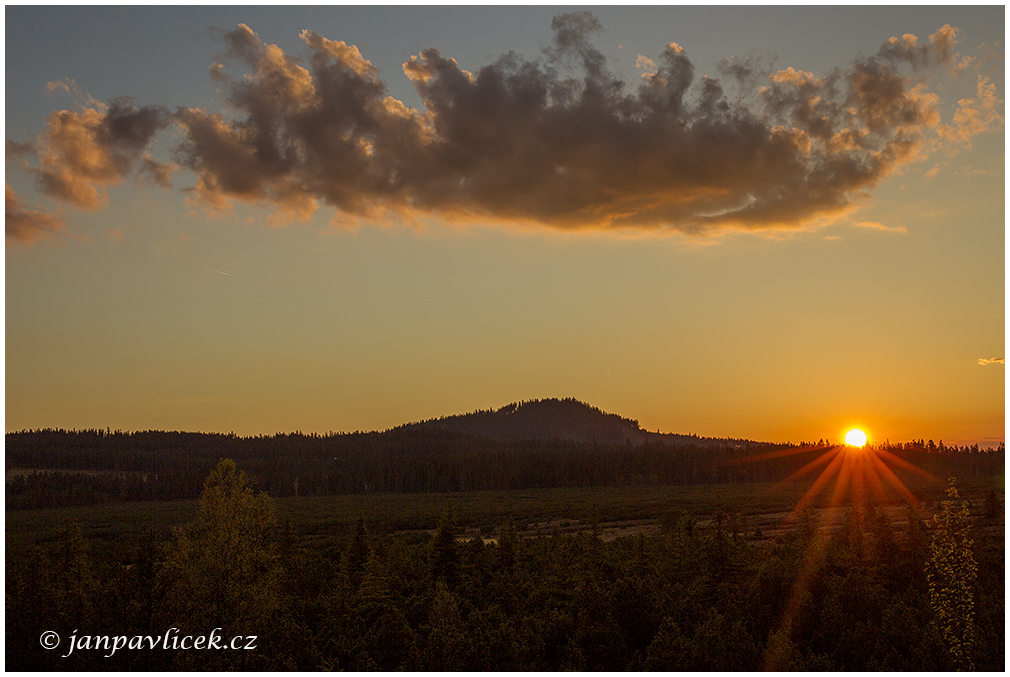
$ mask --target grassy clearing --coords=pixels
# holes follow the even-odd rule
[[[418,494],[369,494],[275,499],[280,522],[289,521],[296,531],[319,544],[343,538],[352,531],[360,516],[374,534],[434,529],[447,506],[451,506],[459,527],[471,530],[479,528],[486,536],[511,517],[520,530],[544,523],[570,521],[584,524],[663,519],[669,515],[685,514],[708,519],[717,508],[750,516],[791,510],[809,486],[809,482],[783,486],[771,484],[743,484],[601,487],[532,490]],[[139,536],[150,529],[164,539],[172,529],[195,519],[197,501],[100,504],[94,506],[6,511],[6,546],[9,557],[26,551],[30,546],[54,542],[60,525],[74,521],[80,523],[84,537],[109,557],[128,558]],[[943,496],[940,490],[923,487],[911,487],[927,506]],[[989,486],[963,487],[962,496],[981,495]],[[822,508],[830,494],[830,487],[814,504]]]
[[[123,555],[130,552],[134,544],[145,531],[152,530],[162,536],[167,536],[171,528],[193,520],[196,514],[197,500],[171,502],[116,503],[91,506],[5,511],[5,544],[8,558],[24,552],[36,544],[47,544],[55,541],[60,526],[75,521],[81,525],[82,535],[105,554]]]
[[[554,520],[611,521],[658,519],[675,512],[700,516],[710,515],[718,505],[750,514],[786,509],[795,503],[802,490],[792,487],[776,489],[770,484],[735,485],[596,487],[583,488],[429,494],[373,494],[275,499],[280,522],[289,520],[296,530],[309,537],[341,536],[350,532],[361,516],[373,533],[435,528],[447,505],[452,507],[458,526],[489,532],[510,518],[520,527]],[[104,504],[92,506],[6,511],[6,546],[9,553],[20,553],[31,546],[55,541],[60,524],[78,521],[85,537],[103,549],[120,550],[129,548],[148,529],[165,538],[172,528],[194,520],[197,501]]]

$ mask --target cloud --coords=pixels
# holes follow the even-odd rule
[[[761,91],[743,103],[730,102],[717,79],[695,80],[693,65],[682,47],[673,42],[655,59],[640,57],[644,81],[634,92],[606,69],[606,60],[588,39],[602,28],[590,13],[580,12],[554,18],[554,41],[541,62],[509,54],[473,73],[429,47],[403,65],[423,101],[423,110],[414,110],[391,98],[376,72],[355,48],[308,31],[301,35],[311,53],[305,68],[244,25],[224,35],[230,58],[246,69],[241,77],[226,75],[224,64],[213,69],[239,119],[233,120],[197,109],[184,109],[177,114],[185,135],[180,162],[198,174],[193,198],[219,210],[238,200],[272,204],[282,218],[308,218],[320,203],[352,215],[369,217],[408,212],[532,222],[560,228],[646,228],[701,232],[727,226],[743,228],[798,227],[847,211],[856,199],[921,151],[925,133],[939,123],[936,97],[898,72],[895,62],[908,61],[920,67],[949,60],[955,33],[945,27],[922,46],[907,37],[843,72],[821,77],[790,68],[767,77]],[[574,67],[577,77],[564,74],[565,67]]]
[[[656,74],[658,68],[655,62],[650,58],[640,54],[637,55],[635,67],[642,72],[642,78],[647,79]]]
[[[951,122],[940,127],[938,131],[942,138],[970,145],[972,137],[987,131],[996,131],[1003,126],[1004,118],[1001,111],[1004,102],[998,97],[996,85],[986,77],[978,76],[977,97],[961,99]]]
[[[153,160],[147,150],[154,135],[174,120],[181,137],[172,159],[197,177],[187,192],[190,203],[225,212],[237,201],[270,206],[272,224],[309,219],[323,204],[336,209],[339,220],[436,217],[534,224],[561,229],[643,230],[705,233],[727,228],[754,230],[803,228],[844,214],[882,180],[929,151],[927,140],[961,141],[994,126],[995,85],[980,79],[978,99],[963,101],[953,119],[942,126],[938,100],[921,75],[914,81],[899,68],[926,69],[955,62],[959,31],[947,25],[924,41],[910,35],[888,40],[875,55],[824,75],[790,68],[771,73],[753,59],[726,60],[719,69],[739,91],[728,97],[718,78],[698,77],[685,49],[672,41],[656,57],[638,56],[642,79],[632,87],[608,70],[606,58],[590,41],[603,27],[589,11],[555,16],[552,43],[537,60],[510,53],[473,72],[431,47],[402,65],[423,104],[417,110],[390,96],[377,71],[356,47],[306,30],[301,33],[307,55],[289,55],[244,25],[219,33],[227,52],[209,71],[225,100],[227,113],[188,107],[139,107],[124,98],[106,105],[84,98],[77,110],[54,113],[36,143],[41,165],[33,170],[44,194],[88,210],[104,207],[107,189],[134,171],[166,186],[172,165]],[[72,82],[53,86],[74,93]]]
[[[1002,63],[1004,59],[1002,46],[998,43],[992,44],[984,42],[978,46],[979,56],[971,61],[972,65],[977,71],[987,71],[993,64]]]
[[[978,360],[978,364],[983,366],[991,364],[1005,364],[1005,357],[995,357],[993,358],[982,358]]]
[[[105,105],[79,93],[79,89],[74,81],[61,81],[49,84],[50,91],[76,94],[78,101],[76,110],[61,110],[48,116],[45,129],[30,149],[39,156],[39,166],[25,168],[33,175],[42,193],[85,210],[99,210],[107,205],[107,188],[117,184],[129,175],[138,163],[142,165],[142,171],[153,176],[158,183],[166,183],[169,166],[154,160],[146,154],[152,137],[172,122],[168,110],[162,106],[137,107],[129,98],[114,99]],[[14,150],[26,155],[28,148],[22,145]],[[8,156],[12,152],[8,141]]]
[[[960,55],[956,54],[955,46],[963,40],[962,32],[957,28],[946,24],[935,33],[929,36],[928,42],[919,43],[917,36],[910,34],[905,34],[901,38],[891,37],[880,48],[878,56],[890,60],[903,60],[919,68],[927,68],[936,64],[952,64],[960,61]]]
[[[5,156],[8,161],[22,158],[27,155],[33,155],[37,152],[34,143],[20,143],[10,140],[6,140],[5,145]]]
[[[907,233],[907,228],[901,225],[897,226],[890,226],[874,221],[861,221],[855,224],[857,227],[875,229],[884,231],[904,234]]]
[[[8,245],[27,245],[35,242],[51,239],[55,236],[69,234],[62,219],[58,216],[42,210],[33,210],[26,207],[18,197],[10,185],[5,183],[5,229],[6,241]]]

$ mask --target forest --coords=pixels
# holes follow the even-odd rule
[[[841,529],[821,530],[805,513],[790,532],[770,540],[749,529],[740,513],[717,506],[708,529],[699,529],[699,516],[683,513],[666,520],[661,534],[603,540],[593,527],[578,533],[521,538],[508,518],[486,540],[479,533],[463,539],[451,498],[447,498],[437,530],[402,534],[386,532],[363,514],[349,533],[319,541],[278,520],[273,498],[254,490],[249,476],[225,459],[206,478],[193,520],[165,534],[150,532],[136,542],[131,556],[122,562],[96,551],[73,521],[62,525],[54,543],[34,545],[25,556],[7,557],[6,661],[12,670],[187,670],[192,669],[339,670],[1003,670],[1004,660],[1004,518],[999,500],[964,502],[953,482],[935,514],[924,521],[911,505],[900,525],[871,502],[850,504]],[[180,634],[254,637],[252,650],[128,649],[127,638],[162,636],[172,627]],[[45,651],[38,638],[49,630],[64,639],[56,650]],[[113,637],[123,637],[123,647],[114,651]]]
[[[244,437],[204,433],[38,430],[6,435],[6,666],[13,670],[721,670],[1004,670],[1004,448],[952,447],[926,440],[869,446],[865,453],[886,463],[879,492],[856,488],[864,475],[818,480],[830,460],[852,452],[829,442],[774,444],[644,432],[634,420],[607,415],[572,400],[529,403],[368,433]],[[200,650],[167,645],[170,636],[241,638],[243,649]],[[55,633],[61,643],[47,650],[45,633]]]
[[[435,427],[405,427],[383,432],[322,435],[285,434],[251,437],[203,433],[40,430],[6,434],[6,506],[7,510],[95,504],[108,502],[185,500],[198,498],[205,477],[221,458],[233,458],[256,482],[258,487],[273,496],[318,496],[372,493],[428,493],[631,485],[690,485],[732,483],[775,482],[792,474],[834,447],[824,443],[774,445],[743,441],[661,437],[635,445],[566,439],[496,439]],[[950,475],[966,479],[1003,475],[1005,449],[950,447],[931,441],[880,445],[881,450],[942,480]],[[894,471],[909,484],[919,480],[902,466]],[[769,459],[774,451],[786,452]]]

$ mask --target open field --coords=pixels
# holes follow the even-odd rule
[[[433,530],[448,506],[464,534],[492,537],[500,525],[511,518],[522,536],[597,530],[602,538],[609,539],[636,533],[658,534],[664,521],[683,514],[693,516],[699,529],[707,528],[716,509],[741,515],[749,534],[757,529],[767,538],[789,528],[785,518],[809,487],[809,482],[782,486],[768,483],[673,486],[637,486],[415,494],[366,494],[317,497],[282,497],[274,500],[280,523],[290,522],[297,532],[318,545],[343,538],[352,531],[358,519],[363,518],[372,533],[383,534]],[[173,527],[192,521],[196,516],[197,501],[115,503],[77,507],[6,511],[6,544],[8,557],[25,551],[33,545],[54,542],[60,525],[76,520],[81,526],[83,536],[109,556],[128,558],[139,536],[149,529],[166,538]],[[837,524],[844,515],[844,509],[824,510],[827,498],[824,494],[815,503],[815,513],[823,525]],[[962,495],[977,502],[991,489],[1003,492],[1001,479],[998,486],[962,483]],[[938,488],[911,487],[926,507],[933,507],[943,494]],[[885,511],[894,522],[904,521],[903,508],[898,501]]]

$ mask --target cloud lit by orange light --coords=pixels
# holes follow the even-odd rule
[[[309,54],[306,59],[265,42],[247,25],[216,33],[228,51],[210,70],[230,113],[190,107],[139,106],[124,98],[101,103],[82,93],[72,81],[51,82],[52,89],[77,96],[78,110],[53,112],[35,146],[40,162],[26,168],[45,195],[89,211],[106,207],[108,189],[135,172],[165,187],[174,164],[156,161],[148,152],[153,136],[174,122],[182,136],[174,157],[197,176],[189,199],[211,210],[228,211],[236,201],[269,206],[272,224],[309,220],[322,204],[351,219],[430,216],[575,229],[669,231],[698,235],[733,228],[744,230],[796,229],[839,217],[884,178],[947,142],[961,144],[1002,125],[995,85],[980,75],[977,97],[962,100],[950,121],[940,121],[938,96],[928,89],[927,68],[976,63],[954,51],[962,38],[959,29],[946,25],[923,41],[910,34],[888,39],[875,55],[857,60],[845,70],[820,75],[791,67],[768,74],[745,62],[725,62],[724,82],[708,76],[699,80],[685,48],[672,41],[656,57],[638,56],[643,79],[630,94],[590,39],[604,28],[591,12],[571,12],[553,18],[554,41],[542,60],[530,60],[512,53],[472,72],[434,48],[426,48],[402,65],[424,105],[416,110],[391,97],[377,70],[356,46],[305,30],[300,35]],[[857,225],[904,233],[905,228],[863,220]],[[915,80],[900,71],[907,64],[921,70]]]

